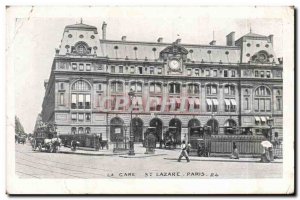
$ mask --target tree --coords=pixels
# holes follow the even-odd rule
[[[16,116],[15,117],[15,134],[20,135],[25,134],[25,132],[23,127],[21,123],[20,122],[19,118]]]

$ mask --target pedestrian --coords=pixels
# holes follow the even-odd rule
[[[234,141],[233,144],[233,151],[231,157],[231,159],[239,159],[239,154],[238,149]]]
[[[190,159],[189,158],[186,149],[187,151],[187,144],[186,146],[185,141],[183,141],[181,147],[181,151],[180,155],[178,159],[178,162],[180,162],[182,157],[184,156],[186,158],[187,162],[190,162]]]
[[[101,132],[99,137],[99,147],[101,146],[101,149],[103,149],[103,146],[102,146],[102,133]],[[99,148],[100,149],[100,148]]]
[[[190,155],[190,153],[191,145],[189,141],[186,148],[186,150],[188,155]]]

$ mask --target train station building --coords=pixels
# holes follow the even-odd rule
[[[103,139],[113,142],[120,136],[129,136],[129,127],[132,113],[132,130],[135,142],[142,142],[148,127],[154,128],[158,138],[163,139],[165,132],[171,128],[176,130],[175,140],[181,141],[187,138],[191,127],[207,125],[211,127],[212,134],[219,135],[244,134],[263,135],[271,129],[272,133],[282,137],[283,115],[282,94],[283,90],[282,67],[283,58],[277,58],[273,48],[273,35],[265,36],[250,32],[239,38],[235,38],[235,32],[227,33],[226,38],[226,45],[220,46],[214,40],[205,44],[184,44],[184,38],[178,39],[172,43],[165,43],[161,37],[152,42],[130,41],[120,33],[120,40],[110,40],[106,32],[109,25],[104,22],[100,31],[94,26],[81,23],[71,25],[67,25],[64,30],[60,46],[56,51],[49,79],[44,81],[45,95],[42,106],[41,118],[45,122],[56,122],[58,134],[102,134]],[[130,99],[128,92],[134,92],[134,97]],[[272,124],[267,123],[272,120]]]

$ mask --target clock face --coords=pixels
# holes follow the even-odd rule
[[[169,67],[173,70],[178,70],[180,66],[179,61],[177,60],[171,60],[169,63]]]

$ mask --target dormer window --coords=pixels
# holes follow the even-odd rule
[[[89,54],[91,53],[91,49],[92,48],[88,47],[88,45],[84,42],[81,41],[77,43],[76,42],[75,47],[72,48],[72,53],[85,54]]]

